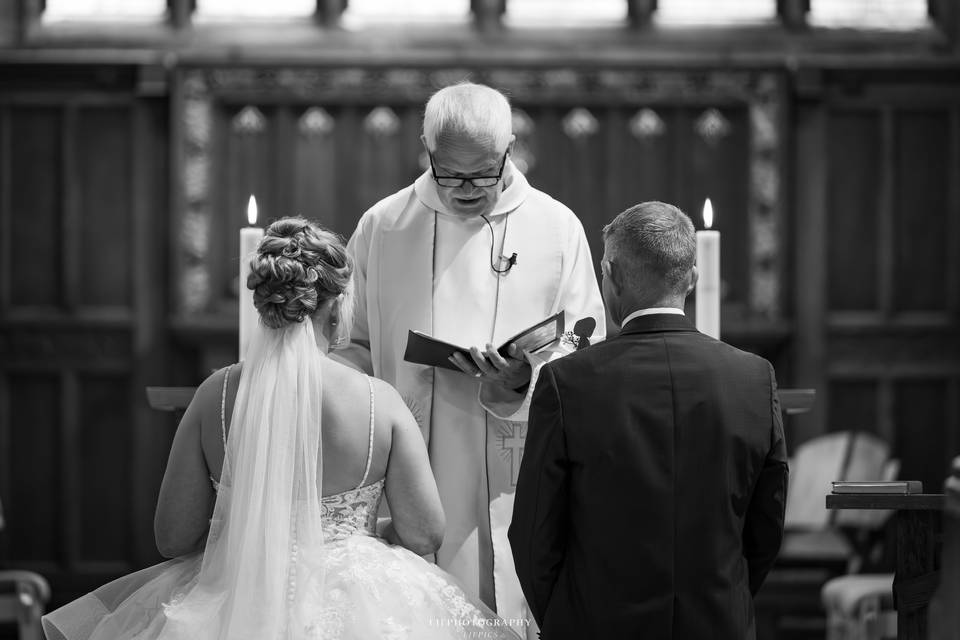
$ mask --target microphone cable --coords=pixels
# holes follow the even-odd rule
[[[491,223],[484,213],[481,216],[489,228],[491,235],[490,260],[490,266],[493,271],[498,274],[501,275],[508,273],[517,262],[517,253],[513,252],[509,258],[501,254],[499,261],[506,260],[508,263],[506,267],[501,269],[496,266],[494,259],[495,233]]]

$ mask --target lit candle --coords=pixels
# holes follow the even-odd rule
[[[704,203],[703,212],[704,230],[696,232],[696,261],[699,273],[696,289],[696,326],[699,331],[716,339],[720,339],[720,300],[721,288],[720,265],[720,232],[711,229],[713,222],[713,208],[709,198]]]
[[[239,360],[243,360],[250,337],[255,326],[258,321],[258,314],[253,301],[253,292],[246,286],[250,268],[250,260],[256,251],[263,234],[263,229],[255,226],[258,214],[257,204],[254,196],[251,195],[248,202],[247,215],[249,226],[242,228],[240,232],[239,302]]]

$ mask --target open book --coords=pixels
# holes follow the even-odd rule
[[[460,352],[469,362],[473,361],[469,348],[442,341],[419,331],[410,330],[404,356],[404,360],[409,362],[460,371],[449,359],[454,353]],[[515,343],[521,351],[531,353],[536,352],[552,344],[562,336],[564,331],[564,312],[561,311],[522,331],[506,341],[498,349],[499,354],[507,358],[509,345]]]

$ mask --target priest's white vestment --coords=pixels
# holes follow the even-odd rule
[[[480,597],[523,633],[519,618],[530,618],[515,572],[507,536],[518,470],[526,432],[528,407],[540,365],[572,350],[565,342],[527,357],[534,371],[525,394],[482,383],[466,374],[412,364],[402,360],[409,330],[418,330],[461,346],[501,345],[509,337],[563,309],[567,331],[580,319],[590,316],[598,323],[592,342],[603,338],[605,315],[590,252],[581,223],[567,207],[531,186],[511,162],[507,163],[502,194],[487,220],[461,217],[445,210],[429,170],[413,184],[377,203],[363,215],[347,247],[355,262],[356,312],[350,347],[339,353],[397,387],[423,431],[446,517],[447,529],[436,562],[460,580],[467,592]],[[500,275],[491,268],[491,252],[498,270],[510,265],[499,257],[517,253],[515,265]]]

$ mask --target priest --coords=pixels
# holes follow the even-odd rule
[[[541,365],[571,350],[571,339],[533,354],[512,347],[505,357],[496,352],[504,340],[562,310],[566,328],[596,324],[593,340],[603,339],[605,315],[590,252],[580,220],[564,205],[531,186],[509,157],[513,139],[511,107],[503,94],[483,85],[463,83],[441,89],[426,103],[422,140],[431,165],[413,184],[377,203],[363,215],[347,246],[355,262],[356,310],[350,345],[338,353],[355,364],[396,386],[421,426],[446,515],[447,531],[436,561],[522,633],[529,633],[529,615],[516,575],[506,534],[511,518],[514,490],[525,438],[530,397]],[[418,330],[445,341],[471,348],[469,358],[459,355],[451,359],[454,370],[422,366],[403,360],[409,330]]]

